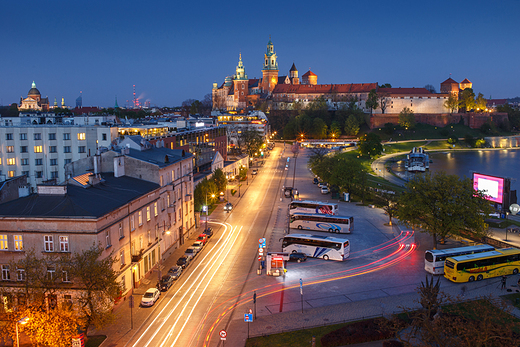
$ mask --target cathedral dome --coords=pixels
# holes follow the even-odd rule
[[[36,95],[40,96],[41,94],[39,90],[37,89],[35,84],[33,80],[32,87],[29,91],[27,96]]]

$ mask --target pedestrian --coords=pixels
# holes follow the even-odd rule
[[[461,297],[463,298],[465,297],[465,293],[467,289],[465,285],[464,284],[461,288]]]
[[[507,277],[504,275],[503,274],[501,281],[501,285],[502,283],[501,289],[506,289],[506,285]]]

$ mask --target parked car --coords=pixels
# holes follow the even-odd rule
[[[233,207],[232,203],[228,202],[224,207],[224,210],[228,212],[230,212],[231,211]]]
[[[205,229],[203,233],[206,235],[207,235],[208,240],[213,234],[213,230],[212,227],[209,227]]]
[[[187,268],[185,267],[189,264],[191,257],[182,256],[177,260],[176,265],[181,266],[183,268]]]
[[[154,305],[157,300],[158,300],[160,295],[160,291],[156,288],[149,288],[144,294],[141,301],[141,306],[145,307],[149,307]]]
[[[328,185],[327,183],[323,182],[319,182],[318,185],[319,188],[327,187]]]
[[[162,277],[160,281],[160,289],[161,291],[165,291],[169,289],[173,284],[174,280],[172,276],[169,274],[163,276]]]
[[[201,234],[200,233],[197,239],[197,241],[199,241],[203,243],[205,245],[208,239],[208,236],[204,233]]]
[[[191,247],[192,247],[198,250],[199,251],[203,248],[204,244],[202,241],[197,241],[193,243]]]
[[[193,258],[197,255],[198,251],[199,250],[193,247],[188,247],[190,248],[187,248],[184,254],[186,257]]]
[[[318,184],[319,182],[318,178],[316,177],[314,177],[313,182],[313,184]]]
[[[290,254],[289,259],[291,261],[296,261],[299,263],[306,260],[307,258],[307,257],[304,253],[296,252]]]
[[[172,280],[177,280],[180,276],[182,272],[183,268],[184,267],[180,266],[176,265],[169,269],[168,274],[174,279]]]
[[[257,169],[253,169],[252,171],[252,175],[257,175],[258,171]]]
[[[328,194],[329,192],[329,190],[327,186],[323,186],[321,189],[321,194]]]

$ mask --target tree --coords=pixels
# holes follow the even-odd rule
[[[453,113],[458,109],[459,103],[458,99],[456,95],[452,93],[450,93],[450,95],[447,100],[444,101],[444,107],[448,109],[450,114]]]
[[[399,116],[398,121],[399,125],[407,129],[412,129],[414,128],[416,123],[415,116],[413,112],[410,108],[406,107],[399,113]]]
[[[394,201],[388,197],[384,197],[385,199],[385,205],[383,206],[383,210],[385,214],[389,217],[389,224],[391,227],[392,223],[392,218],[394,218],[397,212],[398,208],[397,202]]]
[[[392,85],[390,83],[387,83],[380,85],[379,88],[392,88]]]
[[[385,113],[389,100],[389,98],[384,94],[380,94],[378,98],[378,101],[383,115]]]
[[[105,249],[100,245],[92,245],[92,247],[80,253],[75,253],[70,257],[69,267],[71,276],[74,280],[76,284],[80,289],[76,298],[78,309],[77,313],[78,323],[87,336],[89,327],[94,326],[100,328],[113,321],[115,317],[112,310],[115,300],[122,294],[122,288],[117,279],[118,274],[113,268],[116,261],[112,254],[100,260],[100,257]]]
[[[345,125],[344,129],[346,134],[352,136],[356,136],[358,133],[360,129],[359,123],[357,118],[353,115],[349,115],[346,121],[345,120]]]
[[[194,194],[194,207],[196,211],[202,211],[202,206],[205,206],[207,204],[213,204],[214,200],[219,194],[219,192],[223,191],[226,189],[218,189],[217,185],[214,180],[209,180],[205,178],[195,187]],[[213,195],[215,198],[212,198]]]
[[[257,153],[262,145],[263,141],[262,135],[258,131],[253,128],[247,128],[242,131],[238,139],[239,144],[241,149],[245,149],[249,157],[253,157],[255,153]]]
[[[372,113],[375,108],[376,110],[379,105],[378,104],[378,98],[377,93],[375,89],[372,89],[369,93],[367,99],[365,103],[366,107],[368,107]]]
[[[361,155],[368,155],[369,157],[373,157],[382,153],[383,149],[380,138],[377,134],[373,133],[369,133],[360,137],[358,145],[358,150]]]
[[[313,132],[314,138],[321,139],[323,139],[327,137],[327,126],[325,122],[320,118],[314,118],[313,123]]]
[[[342,133],[340,123],[335,120],[335,121],[332,122],[330,129],[330,136],[333,138],[339,138]]]
[[[436,93],[436,90],[434,86],[430,84],[428,84],[423,87],[428,90],[431,93]]]
[[[487,108],[487,101],[484,97],[482,93],[481,94],[480,92],[475,100],[475,106],[476,110],[482,112],[486,110]]]
[[[473,110],[475,107],[475,95],[472,88],[466,88],[459,93],[459,107],[464,110],[463,111],[463,112],[467,112]]]
[[[218,168],[214,171],[212,179],[216,186],[218,192],[223,192],[226,190],[227,180],[226,176],[221,168]]]
[[[448,175],[442,172],[431,175],[416,176],[413,180],[406,183],[405,191],[399,198],[399,208],[396,215],[401,221],[414,230],[416,226],[421,226],[422,230],[429,234],[433,237],[433,249],[437,247],[437,236],[443,240],[451,235],[461,235],[467,237],[471,236],[478,239],[486,234],[487,226],[484,222],[484,215],[491,213],[491,208],[482,191],[475,192],[470,178],[459,179],[457,175]]]

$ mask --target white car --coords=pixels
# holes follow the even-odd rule
[[[202,241],[197,241],[193,243],[191,247],[195,248],[199,251],[203,248],[204,244]]]
[[[154,305],[157,300],[158,300],[160,295],[160,291],[156,288],[149,288],[144,294],[141,301],[141,306],[144,307],[149,307]]]
[[[198,252],[198,249],[197,249],[192,246],[188,248],[187,248],[184,255],[189,258],[193,259]]]
[[[323,186],[321,189],[321,193],[324,194],[328,194],[329,192],[329,190],[327,186]]]

